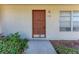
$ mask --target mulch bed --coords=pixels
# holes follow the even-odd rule
[[[53,46],[57,46],[62,45],[68,47],[75,48],[79,48],[79,40],[50,40],[50,41]]]

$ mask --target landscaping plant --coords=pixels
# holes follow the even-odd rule
[[[55,48],[58,54],[79,54],[79,49],[73,48],[63,46],[59,45],[61,46],[56,46]]]
[[[17,33],[11,34],[7,36],[1,36],[0,39],[0,53],[5,54],[18,54],[23,52],[25,47],[26,49],[28,47],[28,43],[27,45],[28,41],[29,40],[20,38],[20,36],[18,32]]]

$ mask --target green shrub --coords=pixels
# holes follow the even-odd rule
[[[70,48],[63,46],[56,46],[55,48],[57,52],[57,53],[62,54],[79,54],[79,49],[74,48]]]
[[[0,53],[3,53],[8,54],[6,53],[13,54],[18,54],[23,52],[25,47],[27,48],[28,47],[27,43],[28,41],[29,40],[20,38],[20,36],[18,32],[17,33],[11,34],[7,36],[1,37],[0,38]]]

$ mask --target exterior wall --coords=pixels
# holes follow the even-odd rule
[[[42,40],[74,40],[79,39],[79,32],[72,32],[74,31],[68,32],[60,32],[59,29],[59,12],[62,10],[66,10],[64,11],[69,10],[67,11],[79,10],[79,5],[2,5],[2,19],[1,24],[2,22],[1,26],[2,28],[2,32],[6,35],[10,33],[19,32],[21,33],[22,37],[27,37],[25,38],[31,39],[35,39],[35,38],[33,38],[32,37],[32,10],[44,10],[42,9],[46,10],[46,38],[41,38]],[[41,39],[40,38],[36,38],[37,40]],[[51,11],[51,13],[48,13],[48,11]]]
[[[2,22],[2,5],[0,5],[0,34],[2,34],[2,26],[1,28]]]

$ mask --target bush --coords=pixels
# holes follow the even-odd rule
[[[0,37],[0,53],[2,53],[9,54],[7,53],[12,54],[18,54],[23,52],[25,47],[27,48],[28,47],[27,43],[28,41],[29,40],[20,38],[20,36],[18,32],[17,33],[11,34],[7,36],[4,36]]]
[[[79,54],[79,50],[75,48],[70,48],[63,46],[56,46],[55,48],[58,54]]]

